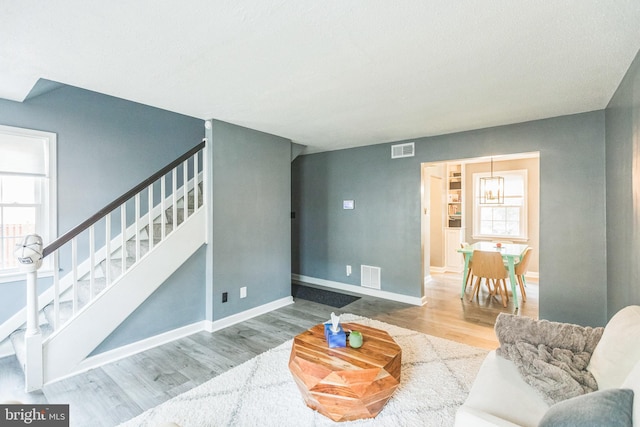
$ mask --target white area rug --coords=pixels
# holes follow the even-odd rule
[[[183,394],[147,411],[121,426],[158,426],[171,421],[183,427],[224,426],[294,426],[298,427],[321,426],[453,426],[456,410],[464,401],[487,351],[369,319],[344,313],[340,320],[354,322],[385,330],[391,334],[402,349],[402,364],[401,383],[396,392],[376,418],[349,422],[336,423],[306,406],[288,368],[288,363],[292,342],[291,340],[244,363]]]

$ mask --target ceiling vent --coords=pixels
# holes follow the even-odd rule
[[[412,157],[415,155],[415,151],[414,142],[409,143],[401,144],[391,146],[391,157],[392,159],[408,157]]]

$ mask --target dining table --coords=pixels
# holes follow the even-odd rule
[[[511,287],[515,308],[519,309],[519,303],[516,291],[515,265],[520,261],[529,245],[523,244],[507,243],[497,244],[496,242],[480,241],[456,250],[464,255],[464,270],[462,284],[461,299],[464,298],[468,276],[470,274],[469,265],[475,250],[481,251],[496,252],[501,254],[509,273]]]

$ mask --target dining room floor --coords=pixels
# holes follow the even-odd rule
[[[501,313],[510,313],[538,319],[539,314],[539,288],[537,279],[529,278],[526,285],[527,302],[520,301],[520,308],[516,310],[510,290],[507,307],[503,307],[500,297],[491,296],[483,284],[478,296],[470,301],[472,286],[468,286],[464,298],[460,298],[462,274],[454,273],[432,273],[431,278],[425,286],[425,294],[427,303],[421,311],[420,317],[429,324],[430,334],[480,347],[493,349],[498,347],[498,342],[494,332],[494,327],[497,316]],[[519,300],[521,294],[516,286]],[[509,289],[509,280],[506,285]]]
[[[425,289],[426,304],[417,306],[365,296],[343,308],[343,311],[368,317],[435,336],[486,349],[496,349],[499,345],[494,330],[496,318],[501,313],[509,313],[538,319],[538,281],[534,279],[527,279],[527,302],[521,304],[520,309],[516,310],[511,297],[505,309],[499,297],[491,297],[484,286],[477,298],[469,302],[471,290],[469,286],[463,300],[460,298],[462,275],[458,273],[432,273]]]

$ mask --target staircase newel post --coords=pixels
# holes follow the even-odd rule
[[[25,339],[25,390],[28,392],[41,389],[43,384],[43,362],[42,337],[38,320],[39,314],[37,284],[37,270],[42,266],[42,238],[36,234],[25,236],[22,243],[18,244],[15,252],[21,271],[26,272],[27,316]]]

